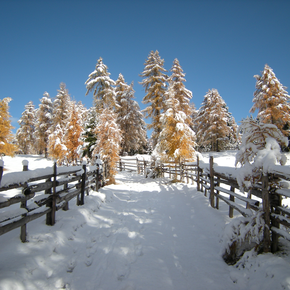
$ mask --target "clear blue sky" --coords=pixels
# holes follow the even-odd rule
[[[31,99],[37,108],[45,90],[54,98],[61,82],[65,82],[70,94],[76,101],[80,100],[88,107],[92,106],[93,94],[85,95],[86,89],[84,84],[88,76],[94,69],[98,59],[102,57],[112,77],[115,81],[121,72],[128,84],[134,81],[135,96],[142,110],[144,93],[139,74],[144,70],[144,64],[151,50],[158,50],[160,55],[165,61],[165,68],[170,71],[174,58],[178,59],[186,75],[186,87],[194,93],[192,101],[198,109],[208,89],[217,88],[237,122],[249,115],[255,88],[255,80],[252,75],[260,74],[266,63],[273,69],[277,77],[285,87],[290,87],[290,0],[284,0],[163,0],[118,0],[114,1],[72,0],[0,0],[0,99],[11,96],[10,111],[13,126],[18,127],[17,121],[21,116],[25,106]]]

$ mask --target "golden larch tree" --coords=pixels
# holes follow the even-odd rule
[[[67,160],[71,165],[71,163],[76,164],[77,159],[80,157],[78,152],[79,146],[81,146],[83,143],[80,138],[83,130],[82,125],[82,121],[80,113],[75,103],[73,103],[72,106],[71,116],[70,116],[65,138],[65,142],[64,142],[67,149]]]
[[[172,85],[169,88],[167,104],[167,111],[161,115],[162,128],[163,128],[159,135],[158,142],[155,148],[154,152],[161,156],[161,160],[166,161],[173,160],[176,162],[187,160],[191,160],[191,161],[195,159],[195,133],[190,127],[187,122],[187,116],[184,112],[180,110],[180,104],[179,100],[175,96],[175,91]]]
[[[100,154],[101,159],[107,164],[108,168],[107,168],[109,183],[115,183],[115,176],[117,172],[117,162],[119,159],[120,145],[122,136],[121,131],[119,127],[116,122],[117,116],[111,109],[105,108],[99,117],[99,121],[95,131],[98,137],[96,147],[93,152],[93,156]]]
[[[9,156],[13,156],[18,147],[13,144],[12,143],[13,139],[13,135],[12,132],[13,126],[11,125],[11,121],[10,119],[11,117],[9,113],[9,108],[8,104],[12,99],[8,97],[1,100],[0,101],[0,154],[9,155]]]

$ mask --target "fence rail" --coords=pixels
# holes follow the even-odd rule
[[[27,223],[28,223],[46,214],[46,225],[55,225],[56,212],[61,209],[65,210],[69,210],[69,201],[76,197],[76,201],[77,205],[83,205],[85,193],[89,195],[89,189],[92,188],[97,191],[102,184],[102,168],[97,165],[88,167],[85,163],[81,166],[69,167],[57,167],[55,162],[52,168],[40,169],[28,171],[28,163],[24,162],[23,171],[15,173],[8,173],[2,177],[3,169],[3,164],[0,164],[0,181],[1,183],[0,192],[8,193],[18,188],[17,194],[11,197],[6,198],[1,195],[0,204],[0,209],[8,208],[8,210],[0,212],[0,236],[19,227],[21,227],[20,238],[23,243],[27,240]],[[16,207],[16,204],[20,204],[20,207]]]
[[[266,225],[264,233],[264,251],[267,252],[271,251],[275,253],[278,249],[278,240],[280,236],[290,242],[290,209],[281,205],[283,198],[290,198],[290,189],[280,188],[274,186],[272,181],[279,178],[283,181],[290,181],[290,166],[273,166],[268,174],[261,177],[262,182],[257,184],[247,192],[241,192],[236,176],[232,175],[233,169],[214,165],[213,157],[210,157],[209,163],[201,162],[197,157],[197,161],[193,163],[186,162],[176,163],[172,162],[153,164],[147,161],[141,161],[135,158],[130,160],[121,158],[119,164],[119,170],[126,170],[135,171],[141,174],[147,174],[147,171],[155,167],[159,173],[160,178],[164,176],[184,182],[196,183],[198,191],[203,192],[205,196],[208,196],[210,205],[214,208],[219,209],[219,202],[223,200],[229,207],[229,217],[233,219],[235,210],[245,217],[249,217],[253,215],[255,211],[262,210],[264,220]]]

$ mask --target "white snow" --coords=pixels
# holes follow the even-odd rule
[[[221,202],[219,210],[211,209],[208,200],[202,193],[196,191],[196,186],[179,183],[170,183],[168,179],[148,179],[134,173],[120,172],[117,176],[117,184],[104,187],[98,192],[91,191],[89,196],[85,196],[85,206],[75,206],[75,200],[70,201],[69,211],[58,211],[56,215],[56,224],[52,226],[45,226],[45,216],[27,224],[28,242],[22,244],[19,238],[20,228],[0,236],[1,252],[0,289],[38,289],[55,289],[142,290],[151,290],[228,289],[290,289],[290,245],[285,242],[283,251],[278,254],[264,254],[256,256],[255,252],[247,252],[236,266],[228,266],[221,257],[221,251],[229,230],[228,206]],[[215,163],[224,166],[235,166],[235,153],[213,153]],[[14,171],[20,171],[22,166],[21,162],[24,156],[12,158],[4,157],[5,174]],[[33,169],[50,166],[53,162],[34,156],[24,158],[29,160],[29,168]],[[204,154],[204,162],[208,161],[208,155]]]

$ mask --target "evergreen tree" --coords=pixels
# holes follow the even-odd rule
[[[192,116],[194,108],[194,104],[190,104],[190,100],[192,99],[192,93],[190,90],[186,89],[184,84],[185,80],[185,75],[179,63],[178,59],[175,59],[172,66],[171,71],[172,73],[168,80],[170,87],[170,93],[173,94],[174,99],[178,100],[177,106],[177,110],[180,111],[184,112],[187,117],[186,118],[186,123],[190,126],[192,126]],[[166,98],[170,97],[169,96],[169,90],[166,94]]]
[[[83,151],[83,157],[87,157],[91,159],[93,158],[92,153],[94,150],[96,144],[97,138],[97,136],[95,132],[95,129],[97,125],[97,121],[96,112],[95,108],[90,108],[87,115],[87,119],[84,126],[84,131],[82,136],[84,140]]]
[[[157,143],[158,137],[162,129],[160,118],[161,114],[164,109],[164,105],[165,97],[167,76],[165,73],[166,71],[163,66],[164,64],[164,60],[160,58],[158,51],[151,51],[145,63],[145,67],[140,76],[144,78],[141,83],[145,89],[146,94],[143,99],[143,103],[148,105],[143,111],[145,112],[147,119],[149,116],[152,120],[152,124],[148,125],[148,129],[153,129],[151,140],[152,138],[153,147],[155,147]]]
[[[110,77],[107,66],[103,62],[102,58],[99,58],[94,71],[89,75],[89,77],[85,83],[87,91],[86,96],[89,92],[93,91],[94,101],[96,110],[99,115],[105,107],[111,109],[115,106],[116,101],[115,98],[115,93],[114,89],[115,83]]]
[[[20,126],[16,133],[16,136],[19,148],[22,150],[23,154],[30,154],[35,153],[36,145],[36,141],[34,133],[35,133],[36,113],[35,108],[32,101],[25,105],[25,109],[21,117],[18,122]]]
[[[64,138],[66,134],[66,127],[69,120],[71,108],[71,99],[65,84],[61,83],[57,94],[53,102],[53,107],[52,112],[53,120],[51,130],[49,137],[49,155],[53,158],[58,160],[58,164],[61,164],[64,160],[66,155],[67,149],[65,145],[64,146],[65,142]]]
[[[289,98],[290,98],[286,89],[279,81],[276,77],[272,69],[266,64],[261,76],[257,75],[253,76],[256,78],[256,91],[254,92],[253,105],[250,112],[253,113],[258,110],[257,118],[262,122],[276,125],[283,133],[285,136],[289,136],[290,114]]]
[[[145,124],[142,113],[140,112],[140,108],[137,102],[133,100],[134,96],[133,84],[127,85],[122,74],[119,74],[118,80],[116,82],[116,97],[117,107],[116,111],[117,115],[117,122],[122,132],[122,141],[121,146],[122,150],[121,154],[123,155],[125,153],[133,154],[140,150],[145,146],[147,142],[146,137]]]
[[[240,148],[236,156],[236,165],[242,165],[238,175],[238,183],[242,189],[249,189],[256,183],[261,181],[262,174],[268,172],[269,166],[274,165],[278,162],[283,166],[287,160],[287,157],[281,153],[281,149],[280,148],[286,145],[288,141],[281,131],[278,129],[276,125],[260,122],[252,118],[247,118],[241,121],[240,129],[243,133]],[[272,179],[272,182],[279,183],[279,179]]]
[[[12,143],[13,139],[13,135],[11,130],[13,129],[10,118],[9,112],[9,108],[8,104],[13,99],[9,98],[5,98],[2,100],[0,100],[0,154],[8,155],[13,156],[15,151],[17,150],[17,147],[13,144]]]
[[[121,135],[121,131],[119,127],[116,122],[117,116],[115,112],[114,114],[113,109],[105,108],[101,114],[100,113],[99,122],[96,128],[96,133],[98,137],[95,150],[94,149],[93,155],[100,154],[103,161],[107,164],[108,168],[108,174],[107,178],[109,179],[109,183],[115,183],[115,176],[117,172],[116,167],[117,162],[119,159],[120,145],[122,136]]]
[[[76,164],[77,159],[81,156],[79,156],[79,151],[80,147],[83,143],[80,139],[82,131],[82,124],[81,113],[78,106],[74,103],[73,102],[71,113],[66,131],[65,142],[64,142],[67,149],[67,160],[69,164],[74,163],[72,164]]]
[[[168,99],[166,103],[167,111],[161,115],[162,128],[163,128],[159,136],[155,151],[164,161],[173,160],[176,162],[184,161],[185,159],[189,160],[193,160],[195,157],[195,144],[194,140],[195,138],[195,134],[188,124],[188,117],[183,110],[181,110],[179,97],[176,93],[176,89],[173,83],[171,83],[168,90]]]
[[[232,118],[224,101],[221,97],[216,89],[213,89],[208,91],[204,98],[202,105],[198,112],[195,120],[196,126],[196,130],[197,142],[200,148],[204,149],[208,149],[214,151],[218,151],[223,150],[230,144],[231,138],[235,138],[233,128],[234,119]]]
[[[40,154],[45,153],[45,157],[49,156],[48,155],[48,138],[49,136],[52,123],[52,101],[48,93],[46,91],[43,95],[42,99],[40,99],[40,104],[38,109],[36,113],[35,133],[37,141],[37,148]]]

